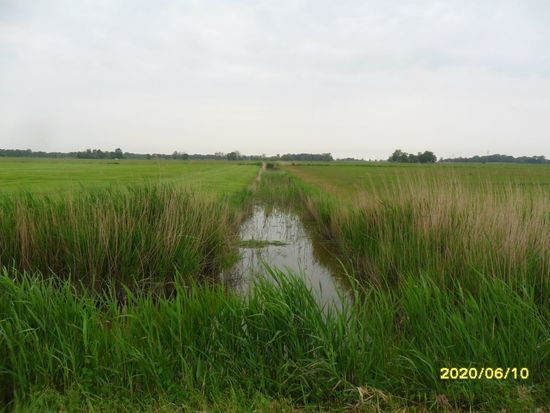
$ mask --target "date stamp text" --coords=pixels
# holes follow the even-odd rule
[[[483,379],[490,380],[506,380],[510,379],[515,380],[527,380],[529,377],[529,369],[525,367],[520,368],[516,367],[510,367],[504,368],[498,367],[494,368],[490,367],[470,367],[468,368],[464,367],[460,368],[454,367],[444,367],[440,369],[440,380],[479,380]]]

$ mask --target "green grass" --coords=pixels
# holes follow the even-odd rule
[[[35,193],[46,193],[84,189],[93,189],[146,182],[152,183],[170,183],[203,192],[231,194],[239,192],[255,178],[259,166],[252,164],[239,164],[228,162],[199,162],[140,160],[92,160],[0,158],[0,193],[10,194],[25,191]]]
[[[381,195],[386,194],[391,197],[394,192],[396,186],[411,183],[421,184],[427,181],[452,184],[457,182],[468,187],[475,188],[485,187],[489,185],[493,187],[507,187],[511,185],[521,188],[527,189],[533,186],[542,187],[546,191],[550,191],[550,166],[546,165],[485,164],[438,164],[432,165],[375,163],[358,165],[354,164],[330,163],[332,164],[310,164],[284,165],[286,169],[306,181],[341,197],[352,198],[360,194],[367,196],[373,192]]]
[[[433,379],[432,390],[440,387],[436,366],[461,367],[492,365],[488,353],[482,355],[488,346],[504,357],[502,367],[510,367],[524,361],[524,347],[504,337],[518,336],[525,326],[540,322],[543,332],[534,348],[540,349],[532,360],[533,366],[542,366],[533,388],[546,403],[550,398],[545,371],[550,370],[549,350],[550,338],[550,195],[543,180],[526,185],[480,178],[475,183],[457,180],[455,175],[443,175],[435,165],[430,176],[425,168],[418,176],[405,175],[389,184],[356,189],[338,181],[338,176],[343,173],[350,182],[355,178],[344,173],[349,166],[292,166],[287,168],[292,174],[281,172],[265,173],[260,192],[265,201],[290,204],[314,221],[320,234],[331,240],[343,265],[360,279],[361,283],[386,298],[393,297],[403,304],[400,310],[390,311],[391,317],[385,321],[392,342],[410,342],[411,353],[403,357],[402,386],[422,374]],[[501,402],[509,411],[516,411],[513,401],[502,393],[503,383],[494,383],[483,397]],[[459,405],[467,411],[472,405],[447,389],[443,394],[455,407]],[[478,382],[464,381],[454,384],[470,395],[477,393]],[[373,309],[381,318],[385,308],[382,304]],[[393,362],[381,369],[390,376]],[[515,297],[501,295],[504,290],[512,291]],[[518,312],[513,316],[506,312],[515,306]],[[495,298],[494,303],[486,302],[487,295]],[[371,301],[373,296],[368,295],[360,300]],[[395,331],[391,330],[392,323],[400,325]],[[330,180],[332,185],[323,185],[324,179]],[[341,196],[347,187],[347,197]]]
[[[76,293],[69,282],[8,272],[0,274],[0,400],[14,410],[85,410],[104,403],[125,406],[124,410],[146,410],[152,400],[161,400],[167,405],[212,411],[251,411],[256,408],[266,411],[286,411],[297,408],[369,411],[395,411],[400,407],[441,409],[445,406],[459,409],[474,406],[477,411],[494,411],[504,407],[512,411],[530,411],[544,402],[543,386],[548,383],[548,309],[538,309],[531,290],[515,292],[499,279],[480,276],[480,293],[475,296],[457,286],[453,291],[443,290],[428,277],[407,277],[398,293],[364,288],[354,283],[355,302],[342,308],[322,308],[302,281],[274,270],[275,284],[259,279],[246,298],[240,297],[218,285],[206,286],[176,284],[174,296],[165,299],[150,292],[130,294],[122,305],[114,294]],[[450,366],[528,366],[531,374],[527,381],[439,381],[439,368]]]
[[[212,276],[226,263],[231,252],[231,240],[236,234],[250,195],[249,187],[258,172],[258,165],[222,162],[142,161],[98,161],[35,159],[1,159],[0,164],[0,178],[3,184],[0,193],[0,266],[13,266],[20,270],[50,272],[88,287],[100,288],[105,284],[139,284],[143,288],[162,286],[173,281],[176,273],[188,278],[199,276]]]
[[[45,274],[52,272],[60,277],[69,278],[88,287],[97,287],[115,282],[120,284],[150,286],[172,282],[176,272],[186,277],[212,275],[219,271],[230,248],[231,234],[235,234],[242,214],[229,199],[204,197],[200,192],[190,192],[172,184],[161,184],[120,187],[70,193],[63,197],[31,194],[0,198],[0,266],[14,266],[20,270],[39,271]],[[244,202],[247,192],[243,191],[237,201]]]
[[[0,198],[0,277],[0,407],[10,411],[328,411],[493,411],[527,412],[547,407],[550,396],[550,251],[548,171],[542,166],[380,165],[289,165],[265,172],[254,196],[269,204],[288,204],[314,221],[320,234],[330,240],[350,277],[352,298],[344,308],[322,308],[302,280],[273,269],[274,282],[259,279],[245,297],[205,279],[222,268],[236,246],[235,234],[251,200],[250,186],[259,166],[227,163],[128,161],[112,164],[100,161],[0,161],[0,173],[8,184]],[[529,380],[439,380],[441,367],[529,367]],[[264,242],[251,240],[240,245],[261,247]]]
[[[517,176],[510,174],[508,183],[491,178],[492,174],[477,177],[475,181],[457,180],[456,172],[447,175],[447,167],[432,166],[419,168],[418,173],[409,172],[392,181],[382,186],[382,176],[378,185],[351,188],[349,182],[362,183],[361,175],[353,175],[354,166],[319,166],[289,167],[292,175],[296,174],[300,179],[274,174],[266,179],[265,191],[303,207],[317,223],[322,234],[339,242],[342,256],[358,272],[377,282],[398,281],[399,274],[427,272],[442,280],[458,277],[466,283],[475,284],[476,273],[481,272],[514,283],[525,283],[537,287],[541,300],[548,291],[548,277],[550,270],[550,193],[544,177],[540,179],[540,167],[511,168],[523,172]],[[528,184],[521,184],[519,180],[532,174],[534,180]],[[342,191],[347,191],[347,197],[342,197]],[[495,171],[506,167],[494,166]],[[347,180],[338,181],[343,174]],[[323,186],[325,180],[332,184]]]

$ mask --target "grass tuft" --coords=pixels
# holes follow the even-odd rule
[[[177,274],[189,277],[215,275],[231,247],[229,234],[237,232],[241,214],[236,207],[245,203],[246,193],[230,199],[215,199],[168,184],[155,184],[70,193],[64,197],[28,194],[0,198],[0,265],[24,271],[39,272],[73,280],[87,287],[99,288],[116,283],[120,285],[141,285],[147,288],[172,282]]]

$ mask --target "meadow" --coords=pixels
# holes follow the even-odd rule
[[[0,194],[0,266],[13,267],[21,271],[35,271],[73,279],[77,284],[100,287],[112,283],[129,285],[138,283],[142,286],[165,285],[181,273],[188,278],[192,275],[216,274],[229,250],[228,236],[237,229],[244,201],[249,195],[249,185],[257,174],[258,166],[223,163],[191,163],[163,161],[1,160],[0,160],[0,179],[2,183]]]
[[[366,166],[348,165],[292,165],[285,168],[291,173],[288,178],[303,196],[301,202],[320,225],[325,235],[340,240],[340,245],[354,261],[354,267],[372,280],[394,279],[397,273],[428,271],[441,277],[460,276],[466,281],[467,275],[482,272],[512,282],[528,279],[530,285],[546,288],[550,271],[550,238],[549,234],[550,200],[550,170],[547,166],[501,165],[430,165]]]
[[[257,172],[257,165],[249,164],[238,164],[226,162],[186,162],[166,160],[98,160],[55,159],[0,158],[0,193],[16,193],[21,191],[35,193],[69,192],[81,189],[93,189],[147,182],[152,184],[159,183],[169,183],[203,192],[231,194],[240,191],[252,181]]]
[[[421,185],[429,182],[452,183],[457,183],[474,189],[484,185],[489,185],[493,188],[514,186],[524,189],[534,186],[550,192],[550,171],[548,165],[496,164],[410,164],[366,163],[362,164],[348,163],[329,164],[315,163],[307,164],[286,164],[284,168],[307,182],[333,193],[337,193],[339,197],[357,198],[357,194],[366,193],[380,195],[386,191],[392,197],[395,193],[396,185],[402,185],[414,181]]]
[[[90,161],[12,160],[0,160],[0,182],[7,182],[0,192],[0,383],[0,408],[9,411],[344,411],[384,412],[403,411],[532,411],[546,408],[550,399],[550,313],[549,168],[509,165],[409,165],[285,164],[264,172],[260,183],[252,186],[260,166],[221,162]],[[245,298],[216,282],[218,271],[229,264],[238,244],[234,234],[255,201],[289,207],[313,222],[320,236],[328,239],[350,280],[352,299],[341,308],[323,307],[298,276],[272,269],[268,280],[258,279]],[[527,380],[440,380],[441,367],[513,367],[530,369]]]
[[[381,338],[372,344],[388,349],[384,356],[392,366],[406,359],[410,368],[406,376],[409,383],[425,383],[417,387],[403,384],[401,388],[409,399],[414,388],[436,400],[433,386],[426,383],[427,376],[437,380],[439,369],[451,366],[472,367],[525,364],[534,373],[528,383],[506,382],[496,383],[447,382],[440,394],[450,398],[452,407],[493,411],[501,409],[522,410],[511,403],[525,396],[524,386],[528,384],[529,394],[538,396],[541,407],[549,402],[550,338],[550,194],[548,188],[549,168],[536,166],[478,165],[473,167],[440,165],[419,166],[397,165],[285,164],[278,173],[264,177],[264,196],[274,202],[298,205],[304,215],[315,222],[320,235],[329,240],[346,269],[358,279],[360,284],[396,300],[399,304],[392,308],[381,306],[377,309],[378,316],[388,321],[377,333],[391,337],[390,344]],[[515,303],[519,304],[517,316],[504,317],[504,310],[514,307]],[[451,300],[452,306],[441,308],[441,301]],[[526,352],[534,356],[529,363],[525,359]],[[475,315],[467,308],[471,305],[476,306]],[[528,339],[529,343],[517,343],[517,339]],[[532,322],[542,328],[532,330]],[[419,289],[411,296],[410,287]],[[508,298],[498,295],[507,290]]]

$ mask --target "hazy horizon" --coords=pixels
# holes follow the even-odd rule
[[[515,156],[550,155],[550,3],[541,0],[435,1],[426,0],[385,2],[350,0],[339,2],[297,0],[273,2],[263,0],[143,1],[67,1],[0,0],[0,148],[69,152],[93,148],[141,153],[209,153],[239,151],[245,154],[329,153],[338,158],[386,159],[396,148],[413,154],[427,149],[444,158],[498,153]]]
[[[232,152],[238,152],[240,156],[247,157],[265,156],[266,158],[270,158],[278,156],[305,154],[322,155],[328,153],[332,155],[335,160],[343,159],[341,160],[352,159],[366,161],[387,161],[388,158],[394,151],[385,156],[378,158],[374,157],[342,156],[338,156],[331,152],[317,152],[313,151],[305,152],[298,152],[280,151],[276,153],[247,153],[237,150],[225,152],[214,150],[200,153],[196,152],[176,151],[179,153],[186,153],[191,156],[196,155],[216,155],[221,154],[225,156]],[[84,148],[68,151],[45,151],[31,148],[13,147],[7,148],[0,148],[0,150],[31,150],[34,152],[59,153],[65,154],[72,153],[84,152],[88,150],[100,150],[104,152],[113,152],[117,149],[121,149],[124,153],[130,153],[134,155],[172,155],[174,151],[168,152],[136,152],[117,147],[115,148]],[[469,158],[477,155],[481,157],[492,155],[499,155],[508,156],[511,154],[499,153],[494,153],[478,154],[470,156],[454,155],[447,157],[443,157],[435,153],[437,159]],[[537,156],[541,156],[541,154],[532,154],[528,155],[517,155],[515,158],[525,156],[530,157]],[[403,152],[415,155],[425,151],[409,152],[403,149]],[[96,158],[84,158],[83,159],[93,160]],[[402,148],[396,148],[398,151]],[[105,158],[100,158],[100,160]]]

